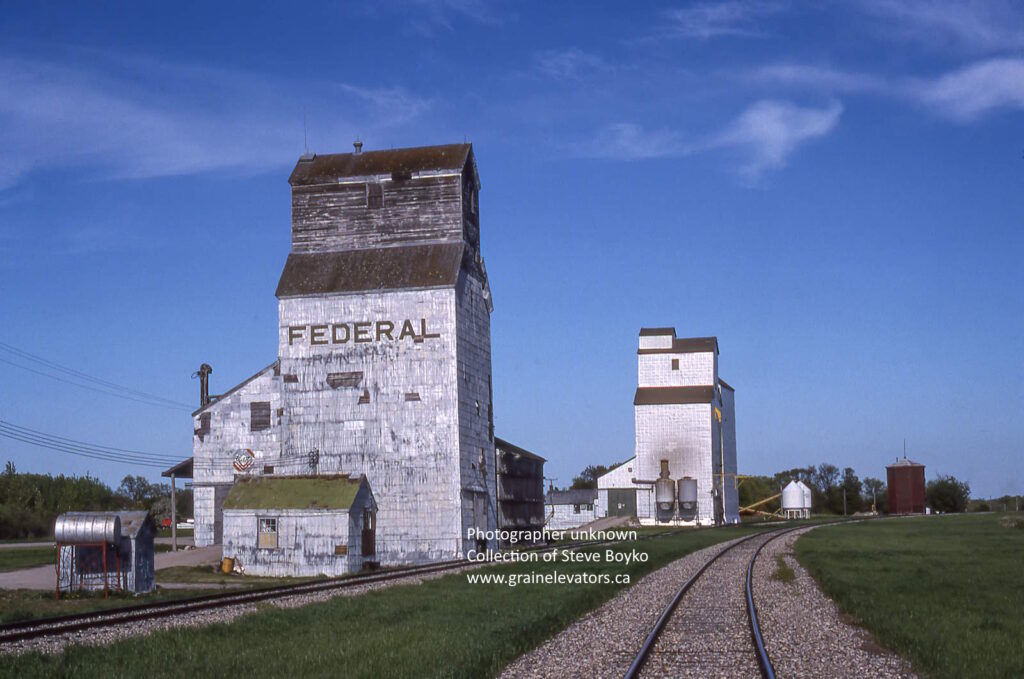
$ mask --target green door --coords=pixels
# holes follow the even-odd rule
[[[608,516],[620,516],[631,517],[636,516],[636,493],[635,489],[608,489]]]

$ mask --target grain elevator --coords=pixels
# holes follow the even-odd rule
[[[364,476],[376,502],[376,554],[383,565],[457,558],[477,545],[466,542],[469,528],[494,529],[497,521],[490,340],[491,295],[480,246],[478,195],[480,186],[472,145],[464,144],[363,152],[359,142],[352,153],[302,156],[291,175],[291,249],[278,283],[278,356],[274,362],[220,397],[210,397],[194,415],[194,491],[197,546],[221,542],[224,501],[236,480],[258,476]]]

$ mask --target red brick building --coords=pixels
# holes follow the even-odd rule
[[[892,515],[907,514],[920,514],[925,512],[926,503],[925,498],[925,480],[924,465],[909,460],[905,458],[887,466],[888,513]]]

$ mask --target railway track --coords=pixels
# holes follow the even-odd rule
[[[456,570],[462,568],[488,565],[462,560],[454,560],[425,565],[406,567],[380,572],[251,590],[226,592],[168,601],[128,606],[102,611],[22,621],[0,625],[0,653],[4,647],[17,642],[54,637],[85,631],[177,616],[214,609],[336,590],[342,590],[373,584]],[[592,540],[559,545],[524,548],[529,551],[545,551],[553,549],[579,549],[617,544],[614,540]],[[677,531],[666,532],[639,537],[638,541],[661,537]]]
[[[772,541],[803,526],[797,526],[753,535],[734,542],[717,553],[684,583],[658,619],[624,676],[628,679],[644,676],[757,676],[774,679],[774,669],[764,644],[757,616],[752,579],[754,564],[763,547]]]

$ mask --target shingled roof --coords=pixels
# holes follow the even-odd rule
[[[460,242],[331,252],[289,254],[276,291],[277,298],[316,294],[424,287],[452,286],[456,284],[463,256],[464,245]]]
[[[391,173],[412,173],[445,170],[462,170],[471,156],[473,146],[469,143],[348,153],[305,156],[299,160],[289,180],[291,186],[296,186],[329,183],[343,178],[372,176]]]

